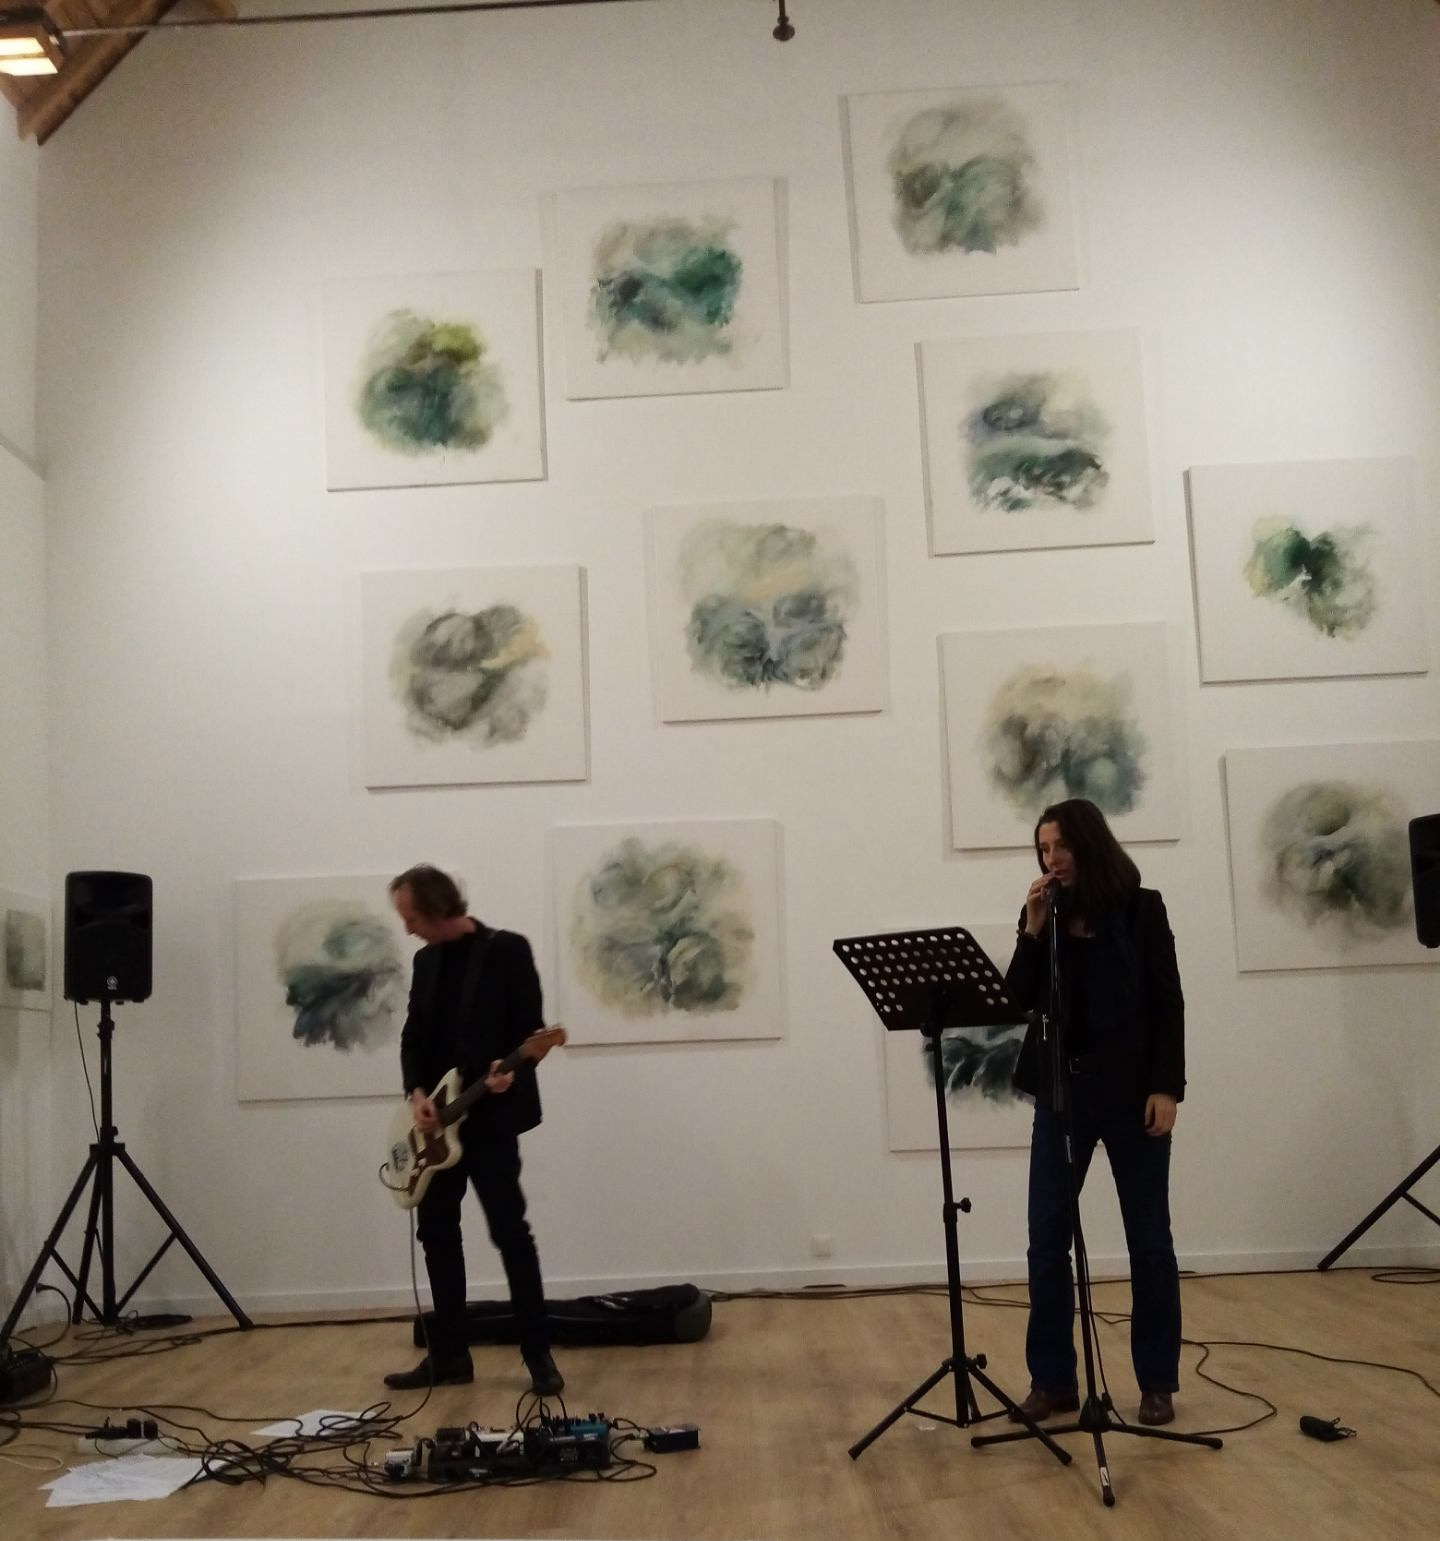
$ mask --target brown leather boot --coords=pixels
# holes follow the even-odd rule
[[[1142,1393],[1137,1420],[1143,1425],[1152,1426],[1167,1424],[1174,1420],[1175,1415],[1171,1393],[1164,1391],[1150,1391]]]
[[[1034,1422],[1041,1422],[1058,1413],[1079,1411],[1078,1390],[1065,1391],[1034,1387],[1019,1407],[1019,1411]],[[1014,1412],[1009,1415],[1011,1421],[1022,1421]]]

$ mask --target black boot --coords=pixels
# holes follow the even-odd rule
[[[531,1390],[539,1396],[557,1396],[564,1388],[565,1382],[549,1350],[545,1349],[522,1354],[523,1360],[531,1378]]]
[[[453,1384],[466,1384],[473,1381],[473,1365],[470,1355],[466,1353],[436,1361],[429,1354],[411,1370],[386,1374],[383,1382],[388,1388],[408,1390]]]

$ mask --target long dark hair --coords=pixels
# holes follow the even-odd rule
[[[1140,870],[1115,838],[1101,810],[1088,799],[1072,798],[1047,807],[1040,815],[1033,830],[1036,853],[1042,871],[1047,870],[1039,849],[1039,829],[1048,822],[1058,825],[1061,837],[1074,858],[1075,880],[1073,888],[1077,910],[1091,919],[1104,910],[1124,904],[1141,884]]]

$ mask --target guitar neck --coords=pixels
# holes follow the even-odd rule
[[[488,1094],[489,1090],[484,1079],[479,1078],[445,1106],[440,1115],[440,1124],[448,1126],[466,1114],[476,1102]],[[530,1059],[522,1047],[514,1051],[499,1063],[498,1073],[515,1073]]]

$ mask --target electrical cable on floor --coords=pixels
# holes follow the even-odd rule
[[[1390,1285],[1422,1286],[1440,1284],[1440,1269],[1420,1267],[1407,1267],[1383,1270],[1370,1275],[1373,1282]]]
[[[652,1464],[611,1453],[616,1469],[514,1475],[471,1481],[395,1486],[368,1458],[373,1442],[399,1439],[399,1426],[415,1417],[429,1403],[433,1386],[410,1413],[391,1412],[391,1403],[383,1400],[334,1428],[312,1436],[291,1436],[256,1448],[234,1439],[214,1440],[204,1428],[169,1416],[188,1412],[214,1423],[269,1424],[293,1419],[293,1414],[235,1416],[184,1404],[152,1404],[130,1409],[58,1397],[57,1365],[105,1363],[112,1359],[143,1357],[240,1330],[233,1325],[162,1338],[111,1352],[85,1350],[51,1360],[51,1385],[44,1400],[0,1410],[0,1451],[28,1430],[80,1436],[94,1432],[93,1425],[30,1417],[34,1411],[70,1407],[111,1416],[134,1411],[194,1440],[188,1443],[168,1433],[161,1438],[167,1447],[203,1460],[203,1478],[233,1483],[283,1476],[322,1485],[356,1487],[384,1497],[420,1497],[496,1485],[529,1485],[542,1480],[640,1480],[656,1473]],[[1276,1405],[1259,1393],[1225,1382],[1205,1368],[1215,1349],[1231,1347],[1299,1355],[1330,1364],[1376,1369],[1409,1377],[1439,1398],[1440,1388],[1411,1366],[1327,1354],[1295,1345],[1256,1340],[1186,1339],[1181,1343],[1201,1351],[1193,1373],[1218,1389],[1262,1403],[1266,1410],[1249,1422],[1202,1432],[1212,1435],[1243,1432],[1278,1415]],[[944,1284],[849,1287],[837,1285],[807,1286],[797,1290],[708,1291],[711,1301],[721,1304],[750,1300],[835,1301],[911,1295],[948,1299]],[[415,1317],[404,1315],[257,1323],[254,1330],[334,1326],[362,1326],[419,1320],[425,1330],[419,1295],[413,1213],[410,1260]],[[1028,1299],[994,1295],[993,1290],[1026,1288],[1020,1283],[963,1287],[962,1300],[974,1306],[1028,1310]],[[1373,1283],[1413,1285],[1440,1282],[1440,1271],[1398,1268],[1369,1274]],[[130,1338],[137,1327],[127,1323],[77,1335],[77,1341],[103,1343],[114,1334]],[[543,1403],[524,1392],[516,1406],[516,1427],[532,1422]],[[615,1447],[644,1435],[641,1426],[619,1419],[612,1424]],[[297,1465],[303,1455],[340,1454],[345,1468]],[[1093,1319],[1115,1329],[1130,1321],[1129,1312],[1094,1309]],[[1204,1274],[1186,1271],[1184,1279],[1266,1277],[1249,1270]],[[67,1303],[67,1320],[50,1347],[70,1333],[70,1302],[64,1291],[47,1284],[38,1287],[56,1293]],[[1310,1273],[1310,1269],[1270,1270],[1276,1276]],[[1097,1359],[1103,1384],[1103,1361],[1096,1338]],[[1120,1277],[1098,1283],[1123,1283]]]
[[[1194,1368],[1200,1378],[1226,1392],[1262,1403],[1266,1410],[1244,1424],[1194,1432],[1212,1435],[1244,1432],[1279,1415],[1277,1406],[1262,1394],[1227,1383],[1203,1368],[1215,1348],[1230,1346],[1249,1347],[1281,1353],[1295,1353],[1346,1366],[1372,1368],[1411,1377],[1437,1397],[1440,1392],[1425,1376],[1410,1366],[1329,1355],[1285,1344],[1182,1337],[1182,1345],[1203,1351]],[[948,1298],[948,1290],[944,1285],[870,1286],[854,1290],[829,1285],[792,1291],[762,1290],[742,1292],[710,1292],[713,1301],[720,1302],[752,1299],[835,1300],[906,1294]],[[978,1287],[964,1286],[961,1300],[976,1305],[1028,1311],[1028,1299],[1009,1299],[981,1293]],[[1187,1280],[1234,1277],[1252,1279],[1263,1277],[1313,1273],[1311,1269],[1218,1272],[1213,1274],[1185,1271],[1181,1276]],[[1131,1320],[1128,1312],[1095,1309],[1093,1319],[1112,1327],[1122,1327]],[[1011,1285],[1000,1284],[984,1288],[1026,1288],[1022,1281]],[[1400,1282],[1372,1274],[1375,1283]],[[1408,1274],[1411,1270],[1386,1270],[1392,1274]],[[1095,1281],[1121,1284],[1124,1279]],[[1431,1282],[1427,1277],[1413,1282]]]

